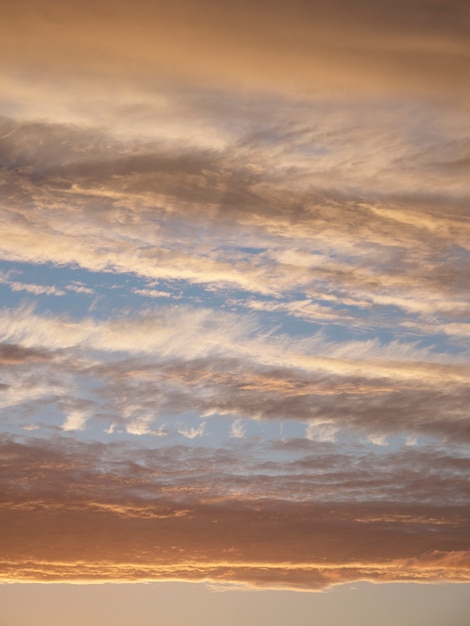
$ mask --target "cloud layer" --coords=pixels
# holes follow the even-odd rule
[[[205,580],[226,585],[318,590],[349,581],[469,581],[468,505],[470,368],[470,186],[469,63],[469,11],[466,2],[340,0],[336,2],[188,2],[19,0],[3,11],[4,31],[0,44],[0,347],[1,579],[5,581]]]
[[[300,447],[301,456],[288,464],[281,461],[257,462],[240,446],[229,450],[170,448],[166,450],[133,449],[128,446],[73,444],[58,440],[49,444],[39,441],[22,444],[5,441],[1,452],[3,463],[7,462],[9,479],[3,479],[1,515],[5,531],[2,536],[2,578],[43,581],[64,580],[201,580],[286,588],[318,589],[352,580],[389,581],[468,580],[470,548],[468,541],[468,508],[455,501],[446,484],[450,475],[462,498],[469,495],[463,472],[468,471],[468,458],[459,461],[431,451],[411,454],[391,454],[384,471],[382,459],[366,453],[361,467],[353,468],[354,460],[317,444]],[[433,455],[436,469],[429,474],[427,455]],[[402,476],[399,490],[395,483]]]
[[[79,8],[71,1],[58,3],[54,0],[24,0],[9,8],[5,16],[6,26],[1,52],[5,63],[24,73],[34,62],[41,72],[45,67],[57,75],[69,74],[88,81],[105,77],[118,82],[144,83],[148,87],[176,82],[185,88],[202,84],[229,87],[310,93],[316,92],[339,95],[345,92],[376,94],[403,92],[415,94],[440,95],[441,89],[452,97],[468,97],[468,89],[461,79],[469,70],[468,28],[469,19],[467,3],[457,0],[428,3],[417,0],[401,0],[390,7],[388,3],[359,0],[330,3],[326,0],[273,4],[265,0],[232,4],[207,0],[196,5],[188,1],[149,3],[142,0],[135,2],[84,2]],[[37,59],[38,44],[42,52]]]

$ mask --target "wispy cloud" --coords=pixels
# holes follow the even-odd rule
[[[449,355],[403,343],[382,344],[374,340],[333,343],[320,335],[303,338],[269,333],[253,318],[201,309],[170,308],[147,311],[144,315],[99,322],[90,318],[78,322],[60,317],[38,315],[30,310],[4,311],[1,317],[6,359],[5,382],[12,385],[5,400],[23,407],[29,420],[36,409],[32,397],[50,404],[85,403],[93,407],[94,420],[125,424],[129,433],[150,432],[150,424],[160,416],[184,414],[195,409],[201,415],[227,414],[253,420],[296,420],[308,423],[307,437],[318,440],[331,440],[340,428],[366,432],[376,441],[390,434],[422,435],[467,442],[469,433],[466,422],[470,371],[467,360],[449,360]],[[32,371],[41,372],[41,386],[31,384]],[[27,357],[19,370],[14,355]],[[184,433],[202,434],[199,429],[184,429]]]
[[[237,419],[235,420],[234,420],[231,427],[230,436],[238,439],[243,438],[246,436],[246,428],[241,419]]]
[[[179,434],[180,434],[189,439],[192,439],[203,436],[205,432],[206,423],[204,420],[197,428],[195,427],[189,428],[184,426],[180,426],[178,430]]]

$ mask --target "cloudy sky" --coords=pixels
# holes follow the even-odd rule
[[[338,626],[351,614],[360,626],[390,625],[465,626],[469,608],[470,566],[470,420],[470,62],[470,6],[466,0],[242,0],[237,3],[220,0],[18,0],[0,7],[0,416],[0,593],[6,626],[27,626],[53,626],[79,623],[150,626],[157,615],[168,626],[256,623],[284,626],[295,614],[298,625],[311,624],[312,614]]]

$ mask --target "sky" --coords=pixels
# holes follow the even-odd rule
[[[310,623],[419,626],[465,626],[470,606],[470,420],[470,69],[470,6],[466,0],[240,0],[93,0],[19,0],[1,5],[0,22],[0,609],[1,626],[151,625],[156,619],[170,626]]]

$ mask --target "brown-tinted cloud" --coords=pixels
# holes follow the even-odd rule
[[[289,131],[288,127],[271,128],[259,136],[231,142],[224,148],[172,147],[158,150],[155,142],[128,144],[92,129],[5,120],[2,141],[4,234],[1,244],[3,257],[12,261],[79,265],[90,270],[137,274],[150,280],[185,280],[193,284],[212,285],[277,297],[288,296],[295,290],[324,303],[303,302],[247,302],[249,307],[280,312],[314,321],[367,326],[374,312],[374,323],[388,327],[387,307],[399,308],[410,330],[468,336],[467,318],[470,308],[464,289],[468,281],[468,226],[465,208],[469,191],[465,181],[447,177],[445,166],[430,184],[428,166],[441,156],[444,160],[454,146],[465,154],[469,146],[442,128],[442,138],[433,144],[433,157],[416,156],[407,129],[400,145],[394,147],[396,158],[387,145],[394,133],[378,138],[378,153],[346,167],[352,191],[338,191],[335,182],[352,156],[350,143],[368,142],[366,128],[360,133],[344,127],[344,137],[326,137],[318,130]],[[10,287],[42,293],[65,293],[52,287],[9,281]],[[305,159],[301,152],[318,139],[320,152],[315,161]],[[270,167],[272,149],[279,153],[279,165]],[[360,312],[340,309],[336,305],[357,307]],[[240,248],[241,244],[257,250],[254,254]]]
[[[332,3],[322,0],[312,2],[274,3],[263,0],[255,2],[222,3],[211,0],[195,4],[187,1],[150,3],[144,1],[83,3],[47,1],[33,2],[28,0],[17,3],[4,12],[5,28],[1,51],[4,66],[24,71],[34,67],[38,73],[49,72],[56,78],[69,73],[91,80],[99,78],[143,85],[147,89],[162,83],[224,85],[238,88],[315,93],[333,90],[337,93],[372,94],[415,92],[440,97],[469,96],[463,76],[469,71],[468,29],[470,19],[466,3],[457,1],[428,3],[412,0],[401,0],[391,8],[389,3],[362,1]]]
[[[469,579],[468,507],[462,503],[459,481],[441,503],[439,473],[444,483],[448,475],[454,479],[469,468],[463,457],[456,475],[450,459],[437,455],[440,470],[430,470],[426,457],[412,453],[395,458],[397,473],[384,473],[380,457],[366,471],[350,467],[347,457],[330,457],[312,444],[309,473],[294,488],[298,467],[286,467],[285,461],[267,471],[254,464],[248,475],[243,451],[198,449],[142,450],[88,444],[38,443],[2,443],[2,538],[1,577],[5,580],[41,581],[88,580],[207,580],[263,587],[318,589],[342,582],[364,580],[379,582],[404,580],[421,582]],[[291,491],[288,498],[258,497],[257,490],[266,491],[266,480],[274,480],[280,493]],[[349,486],[340,492],[335,488],[342,483],[341,466],[349,469]],[[408,493],[412,473],[425,491]],[[441,505],[458,493],[457,503]],[[365,497],[357,497],[359,488]]]
[[[0,345],[0,365],[20,365],[24,363],[34,363],[51,360],[52,356],[47,350],[29,349],[19,345],[4,343]]]

